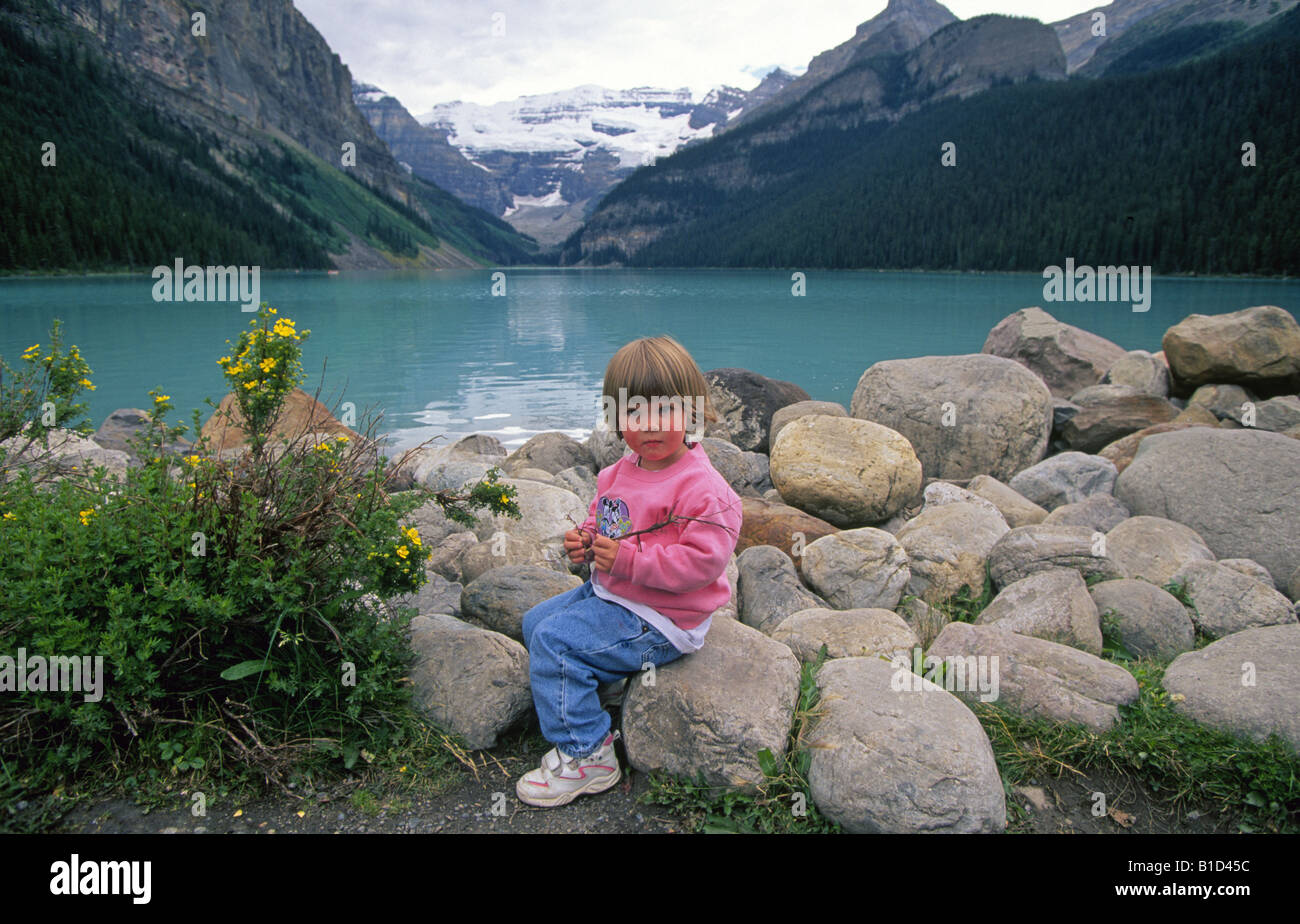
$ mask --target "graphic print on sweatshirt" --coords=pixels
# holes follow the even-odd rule
[[[616,538],[632,530],[632,523],[626,503],[621,499],[611,498],[607,496],[603,496],[600,501],[598,520],[598,529],[602,535],[612,538]]]

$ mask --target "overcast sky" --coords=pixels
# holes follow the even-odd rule
[[[614,89],[648,86],[691,89],[696,98],[720,83],[751,89],[773,65],[801,72],[811,57],[850,38],[857,26],[885,8],[883,0],[521,0],[293,0],[349,67],[355,80],[377,84],[418,116],[437,103],[461,100],[489,104],[529,94],[562,90],[587,83]],[[944,4],[961,20],[995,12],[1052,22],[1101,5],[1101,0],[957,0]]]

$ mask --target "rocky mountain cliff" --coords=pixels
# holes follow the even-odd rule
[[[350,71],[289,0],[208,0],[200,10],[176,0],[34,0],[15,9],[21,27],[39,41],[70,33],[104,57],[123,79],[117,91],[159,114],[180,131],[202,141],[190,170],[200,182],[211,158],[224,171],[328,250],[336,266],[471,265],[519,258],[534,245],[424,182],[412,180],[354,105]],[[113,126],[130,135],[131,126]]]
[[[819,54],[810,61],[805,73],[771,96],[762,105],[752,106],[727,124],[725,128],[732,128],[750,119],[788,107],[804,99],[827,81],[839,75],[855,63],[880,55],[898,55],[915,48],[941,28],[958,21],[957,17],[935,0],[889,0],[885,9],[857,27],[854,36],[837,46]]]

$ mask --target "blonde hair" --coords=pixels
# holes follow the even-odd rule
[[[612,401],[616,407],[621,395],[624,401],[640,395],[648,402],[655,398],[670,399],[676,397],[691,401],[695,419],[683,421],[689,431],[703,431],[706,424],[720,420],[710,401],[707,380],[688,351],[671,336],[661,335],[654,337],[644,337],[626,344],[615,353],[606,369],[603,386],[603,406]],[[620,439],[624,438],[616,416],[611,422],[606,416],[611,428],[617,432]]]

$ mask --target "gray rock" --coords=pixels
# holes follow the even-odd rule
[[[910,660],[914,648],[920,648],[920,641],[902,617],[888,610],[876,608],[857,608],[838,610],[816,608],[797,612],[781,622],[770,635],[773,639],[787,645],[801,662],[815,661],[823,644],[827,649],[827,658],[882,656],[891,659],[898,657]]]
[[[524,721],[533,707],[527,654],[522,645],[495,632],[475,628],[446,615],[420,616],[411,619],[411,645],[417,657],[409,672],[413,685],[413,705],[425,718],[462,736],[470,749],[492,748],[497,744],[500,735]]]
[[[590,507],[569,490],[538,482],[512,477],[505,481],[516,489],[515,500],[523,516],[518,519],[503,515],[490,515],[481,509],[476,516],[477,524],[474,531],[480,540],[489,541],[500,531],[510,537],[527,540],[544,545],[555,545],[562,549],[563,534],[585,520]]]
[[[926,508],[897,532],[896,537],[907,554],[911,572],[906,591],[932,604],[946,600],[964,587],[972,597],[979,597],[984,590],[987,559],[991,551],[1009,529],[1000,514],[975,504],[958,503]]]
[[[5,481],[15,477],[17,468],[24,468],[36,473],[44,472],[54,481],[70,475],[91,473],[101,466],[105,468],[110,477],[120,482],[125,481],[130,458],[126,452],[102,448],[94,441],[71,429],[53,428],[46,435],[48,441],[39,438],[34,440],[29,439],[29,422],[21,432],[3,441],[0,445],[8,454],[5,461]]]
[[[1122,576],[1115,564],[1107,554],[1105,535],[1085,527],[1048,524],[1036,524],[1011,530],[1003,536],[989,553],[989,573],[996,587],[1001,588],[1038,572],[1061,568],[1074,569],[1086,579],[1092,576],[1107,579]]]
[[[1296,570],[1292,573],[1286,585],[1289,598],[1295,602],[1300,602],[1300,566],[1297,566]]]
[[[785,503],[844,528],[866,526],[890,517],[917,496],[922,486],[922,467],[908,440],[887,427],[864,420],[807,414],[784,426],[772,450],[770,462],[771,477]]]
[[[622,712],[622,734],[629,763],[640,772],[662,771],[694,779],[700,773],[708,783],[753,791],[764,778],[757,756],[766,747],[779,762],[785,753],[799,689],[799,664],[789,648],[734,620],[715,620],[702,649],[656,669],[651,685],[649,676],[635,677],[628,690]]]
[[[1007,631],[1041,638],[1100,655],[1102,650],[1102,638],[1098,611],[1089,595],[1087,585],[1077,571],[1063,568],[1037,572],[1006,586],[976,617],[977,625],[995,625]]]
[[[877,607],[890,610],[895,608],[910,577],[909,558],[894,536],[880,529],[866,528],[847,530],[821,537],[805,547],[799,567],[808,585],[835,608],[844,609]]]
[[[1081,501],[1062,505],[1053,510],[1042,522],[1051,525],[1082,526],[1094,531],[1106,533],[1131,516],[1126,507],[1110,494],[1095,494]]]
[[[1267,567],[1276,584],[1285,581],[1300,563],[1300,493],[1295,488],[1300,482],[1300,440],[1256,429],[1229,430],[1197,427],[1149,436],[1143,440],[1132,463],[1120,474],[1115,493],[1134,513],[1167,517],[1194,529],[1216,555],[1229,558],[1248,557]]]
[[[1038,307],[1029,307],[1011,314],[991,330],[981,351],[1009,358],[1021,363],[1040,377],[1057,397],[1067,397],[1082,388],[1098,383],[1105,372],[1125,355],[1123,348],[1088,331],[1059,321]]]
[[[967,490],[990,501],[995,504],[1010,528],[1042,522],[1048,515],[1048,511],[992,476],[978,475],[967,484]]]
[[[1103,457],[1074,451],[1069,451],[1055,455],[1017,473],[1009,482],[1010,487],[1032,502],[1050,511],[1063,505],[1082,501],[1096,494],[1112,494],[1118,472],[1113,462]]]
[[[426,572],[437,573],[448,581],[463,583],[464,577],[460,562],[466,549],[478,545],[478,541],[472,532],[458,532],[449,536],[433,548],[431,556],[425,566]]]
[[[772,487],[769,470],[769,458],[761,453],[743,451],[728,441],[706,436],[701,444],[713,466],[740,496],[762,496],[762,492]]]
[[[1153,354],[1144,350],[1134,350],[1126,353],[1113,363],[1102,378],[1102,384],[1128,385],[1143,394],[1167,398],[1170,388],[1170,377],[1167,365]]]
[[[935,507],[953,503],[971,503],[985,508],[1003,519],[1000,508],[991,501],[967,489],[945,481],[933,481],[926,485],[923,492],[924,506],[929,507]]]
[[[487,540],[465,545],[456,560],[455,567],[462,582],[471,583],[493,569],[519,565],[536,565],[564,575],[576,573],[577,565],[571,569],[562,558],[561,550],[551,546],[546,546],[527,538],[519,538],[502,533]]]
[[[1296,617],[1290,600],[1272,587],[1213,561],[1188,561],[1172,577],[1173,582],[1184,586],[1194,608],[1193,620],[1202,633],[1212,638],[1218,638],[1251,628],[1296,623]]]
[[[511,565],[491,570],[467,584],[461,596],[461,611],[467,616],[477,619],[493,630],[522,642],[522,620],[527,611],[537,604],[582,585],[583,581],[572,575],[564,574],[537,565]]]
[[[399,595],[389,599],[390,605],[414,607],[420,615],[426,616],[435,614],[458,615],[463,585],[450,581],[435,572],[426,574],[427,580],[416,593]]]
[[[616,432],[608,428],[601,422],[593,430],[583,445],[591,455],[594,463],[593,470],[598,471],[613,464],[630,451],[625,441],[620,438]]]
[[[1238,385],[1220,384],[1209,384],[1197,388],[1188,401],[1188,407],[1200,407],[1210,411],[1218,420],[1232,420],[1240,424],[1243,416],[1245,406],[1258,400],[1252,393]]]
[[[1274,589],[1278,589],[1274,583],[1273,579],[1267,569],[1254,560],[1246,558],[1219,559],[1217,563],[1259,581]]]
[[[1139,515],[1125,520],[1106,534],[1107,552],[1118,568],[1121,575],[1128,578],[1143,578],[1162,587],[1185,563],[1195,560],[1214,561],[1215,555],[1196,531],[1177,522],[1160,517]]]
[[[876,658],[845,658],[826,663],[817,674],[821,695],[819,713],[808,739],[811,754],[808,775],[812,798],[821,813],[851,833],[998,833],[1006,828],[1005,794],[988,739],[976,716],[952,694],[919,677],[913,690],[911,672]]]
[[[709,385],[709,401],[723,420],[706,428],[706,435],[724,438],[734,443],[743,450],[768,453],[772,444],[769,435],[772,416],[779,408],[810,399],[806,391],[793,383],[772,379],[746,369],[722,368],[704,373]]]
[[[1254,426],[1260,429],[1282,433],[1300,426],[1300,396],[1292,395],[1283,395],[1258,403]]]
[[[595,461],[587,448],[567,435],[556,430],[536,434],[507,457],[502,466],[506,473],[518,476],[525,469],[534,468],[553,474],[575,466],[595,467]]]
[[[818,414],[843,417],[848,416],[847,411],[839,404],[832,402],[809,400],[794,403],[781,408],[773,413],[769,438],[769,443],[773,445],[780,430],[790,421],[809,414]]]
[[[1176,659],[1165,672],[1162,685],[1172,695],[1173,709],[1209,727],[1258,742],[1275,733],[1300,755],[1300,675],[1295,666],[1300,663],[1300,624],[1249,629],[1227,636],[1199,650],[1187,652]]]
[[[1135,657],[1150,657],[1166,661],[1195,647],[1195,629],[1187,610],[1181,602],[1162,588],[1144,580],[1121,579],[1094,584],[1089,590],[1104,627],[1110,619],[1125,649]]]
[[[802,585],[791,558],[775,546],[752,546],[737,557],[739,576],[735,596],[739,599],[738,611],[741,622],[769,635],[782,620],[800,610],[816,607],[830,608],[826,601]]]
[[[1052,397],[1040,379],[1016,362],[996,356],[975,354],[959,356],[933,356],[878,362],[864,372],[855,389],[850,409],[852,417],[873,421],[901,433],[913,447],[928,477],[965,481],[983,473],[1005,480],[1016,472],[1041,460],[1046,450],[1052,422]]]
[[[952,623],[946,627],[926,656],[945,660],[944,687],[953,686],[956,694],[966,701],[995,699],[998,705],[1016,714],[1059,722],[1075,722],[1103,734],[1119,721],[1118,706],[1131,704],[1139,698],[1139,686],[1133,676],[1123,668],[1073,647],[1009,632],[997,627]],[[986,677],[995,683],[972,682],[973,677],[983,681]],[[958,674],[951,680],[947,677],[950,672]]]
[[[554,477],[554,482],[557,486],[569,490],[581,499],[594,496],[598,488],[596,474],[590,469],[585,466],[574,466],[558,472]]]

